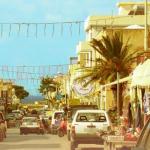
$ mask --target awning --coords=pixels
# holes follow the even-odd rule
[[[150,86],[150,59],[147,59],[145,62],[138,65],[133,72],[131,86],[142,86],[140,87]]]
[[[131,25],[124,28],[126,29],[144,29],[144,27],[143,26],[135,25],[137,24],[133,25]]]

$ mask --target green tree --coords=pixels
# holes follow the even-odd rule
[[[103,36],[101,40],[93,39],[90,43],[91,47],[96,51],[100,58],[96,59],[96,65],[92,68],[88,69],[84,69],[86,73],[78,78],[76,79],[80,82],[83,78],[88,78],[88,82],[85,85],[85,86],[90,83],[98,81],[100,84],[104,84],[109,83],[116,80],[117,78],[117,71],[119,74],[121,79],[122,78],[127,76],[131,73],[132,69],[133,63],[135,63],[135,59],[138,59],[136,58],[144,53],[141,52],[137,53],[137,51],[131,50],[131,46],[129,43],[129,38],[124,44],[123,42],[123,38],[122,34],[118,33],[113,33],[113,35],[109,36]],[[122,115],[123,97],[123,92],[124,84],[122,83],[120,83],[119,88],[120,86],[119,93],[119,115]],[[117,85],[113,85],[112,88],[114,92],[115,90],[114,94],[115,100],[117,96],[116,97],[117,91],[116,93],[117,87]]]
[[[29,92],[25,90],[23,86],[13,85],[13,88],[15,92],[16,97],[21,100],[28,96],[29,94]]]
[[[41,79],[39,91],[45,98],[49,103],[50,101],[51,106],[54,107],[56,101],[54,97],[53,98],[52,93],[57,92],[57,90],[58,90],[60,86],[59,82],[57,82],[54,78],[46,76],[47,77],[44,77]]]

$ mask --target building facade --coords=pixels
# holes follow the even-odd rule
[[[72,84],[76,76],[77,77],[85,73],[85,68],[89,68],[95,66],[96,64],[96,59],[100,57],[96,51],[91,47],[89,42],[94,38],[97,39],[101,39],[103,35],[104,36],[108,35],[110,36],[115,32],[121,32],[123,36],[123,41],[126,42],[129,40],[129,44],[133,45],[131,50],[138,51],[144,50],[145,27],[145,21],[144,2],[122,2],[117,4],[118,10],[118,14],[114,16],[89,16],[86,21],[85,23],[85,27],[86,37],[85,41],[81,41],[77,46],[77,55],[78,63],[75,68],[79,68],[77,69],[72,69],[71,72]],[[110,104],[114,105],[114,100],[112,95],[112,91],[110,90],[110,86],[105,86],[105,88],[101,89],[100,84],[99,86],[95,86],[96,88],[93,92],[97,91],[101,91],[101,95],[99,99],[100,108],[105,109],[107,110],[111,108]],[[148,52],[149,52],[150,44],[150,31],[149,33],[150,26],[148,26],[147,41],[148,48]],[[148,3],[147,22],[147,24],[150,24],[150,14],[149,16],[150,8],[150,3]],[[84,98],[86,102],[86,96],[88,97],[93,94],[92,93],[88,93]],[[133,70],[137,63],[139,62],[135,62],[135,66],[133,66]],[[89,97],[87,101],[90,101]],[[95,83],[96,85],[99,83]],[[93,101],[94,97],[92,97]],[[77,95],[79,94],[74,93]]]

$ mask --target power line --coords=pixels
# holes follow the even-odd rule
[[[69,33],[72,37],[73,33],[73,30],[76,30],[76,33],[77,31],[79,36],[81,33],[81,26],[86,23],[88,23],[88,20],[79,20],[77,21],[56,22],[0,22],[0,29],[1,37],[3,37],[7,29],[8,35],[9,38],[12,34],[14,32],[16,32],[17,36],[21,35],[21,31],[24,30],[25,32],[26,37],[28,37],[31,35],[31,31],[35,31],[33,35],[33,36],[37,38],[39,34],[40,38],[41,36],[40,31],[43,30],[42,34],[43,32],[44,37],[49,36],[51,33],[51,37],[53,37],[56,33],[60,31],[60,35],[62,36],[64,34],[65,28],[68,28]],[[108,16],[100,18],[94,19],[90,19],[90,22],[93,22],[93,25],[95,22],[95,26],[99,26],[99,21],[104,21],[105,25],[109,25],[109,24],[106,24],[106,22],[110,22],[110,26],[111,25],[116,21],[114,20],[125,18],[132,18],[137,16],[135,15],[128,15],[126,16]],[[17,31],[14,31],[13,28],[14,27],[18,28],[17,29]],[[55,27],[59,25],[60,26],[58,31],[58,29],[59,28]],[[42,29],[38,27],[40,27],[41,25]],[[51,31],[48,30],[51,29]],[[5,28],[3,27],[6,26]]]
[[[31,66],[10,66],[4,65],[6,66],[0,66],[0,75],[1,79],[5,81],[12,82],[14,84],[21,85],[25,87],[27,89],[31,88],[33,89],[37,89],[39,88],[41,79],[46,76],[54,77],[55,76],[59,74],[57,73],[67,74],[69,65],[67,64],[63,64],[65,65],[55,65]]]

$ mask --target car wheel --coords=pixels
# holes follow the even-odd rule
[[[69,142],[70,140],[70,131],[67,131],[67,138]]]
[[[40,129],[40,134],[44,135],[44,130],[42,129]]]
[[[43,136],[45,134],[43,130],[41,133]]]
[[[63,130],[58,130],[58,135],[59,137],[63,137],[64,135],[64,134]]]
[[[41,134],[42,132],[40,128],[37,132],[37,134]]]
[[[70,150],[75,150],[75,149],[77,146],[78,145],[74,143],[76,142],[70,142]]]
[[[2,135],[3,139],[6,138],[6,134],[4,129],[2,132]]]
[[[7,136],[6,135],[6,131],[4,134],[5,139]]]
[[[51,134],[55,134],[55,133],[54,129],[51,129]]]
[[[2,131],[0,129],[0,141],[4,141],[2,140],[4,139]]]

